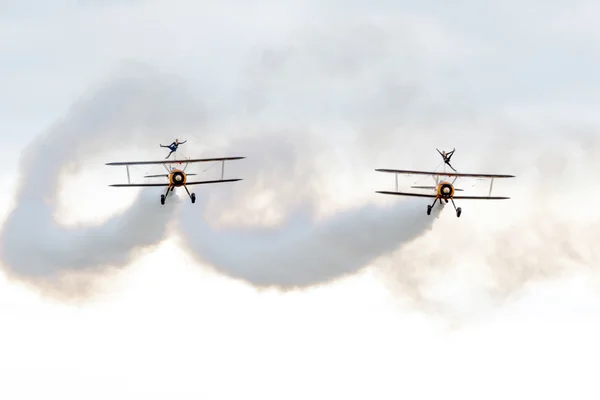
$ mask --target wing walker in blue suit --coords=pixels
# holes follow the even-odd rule
[[[184,188],[190,198],[192,203],[195,203],[196,198],[195,194],[190,192],[188,186],[217,183],[234,182],[242,180],[241,178],[225,179],[224,174],[224,167],[225,161],[240,160],[247,157],[224,157],[193,159],[185,157],[184,159],[178,160],[174,156],[174,160],[168,160],[172,154],[178,150],[179,145],[186,143],[186,141],[181,142],[177,139],[169,145],[161,145],[159,146],[171,150],[164,160],[156,161],[138,161],[112,162],[105,164],[112,166],[125,166],[127,173],[127,183],[109,185],[115,187],[163,187],[167,190],[161,195],[161,204],[164,205],[169,194],[177,188]],[[191,163],[213,163],[215,162],[221,163],[221,174],[220,179],[216,179],[192,181],[188,181],[188,177],[199,175],[197,173],[185,173],[187,166]],[[142,183],[131,183],[129,167],[140,165],[163,165],[168,173],[145,175],[144,178],[163,178],[164,182]],[[176,167],[166,167],[170,165],[180,164]]]
[[[168,159],[171,155],[172,154],[178,150],[179,145],[186,143],[188,141],[179,142],[177,138],[176,140],[169,145],[168,146],[160,144],[160,147],[167,148],[171,151],[170,152],[165,159]]]

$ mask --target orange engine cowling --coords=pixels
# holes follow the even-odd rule
[[[455,190],[454,186],[451,183],[447,182],[443,182],[438,185],[438,188],[437,193],[439,197],[445,198],[449,198],[454,196]]]
[[[187,181],[187,177],[185,173],[181,170],[172,170],[169,177],[170,184],[174,186],[179,187],[185,185]]]

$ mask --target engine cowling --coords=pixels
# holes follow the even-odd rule
[[[187,181],[187,177],[185,173],[183,171],[179,170],[175,170],[171,172],[170,177],[170,183],[174,186],[179,187],[184,185]]]
[[[455,192],[453,185],[449,183],[443,183],[439,185],[438,191],[438,195],[442,197],[450,197],[454,195],[454,190]]]

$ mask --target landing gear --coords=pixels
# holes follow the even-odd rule
[[[451,199],[453,205],[456,211],[456,212],[457,217],[460,217],[462,212],[462,210],[459,206],[458,209],[455,204],[453,199]]]
[[[166,191],[165,194],[161,194],[161,205],[164,205],[166,201],[166,199],[169,193],[169,191],[171,191],[175,188],[170,186],[169,186]]]
[[[454,201],[450,196],[449,200],[448,198],[441,198],[439,199],[441,204],[443,204],[444,200],[446,203],[452,202],[452,204],[455,209],[457,217],[461,217],[462,210],[460,207],[456,207]],[[438,200],[437,197],[433,203],[433,204],[427,206],[427,215],[431,215],[432,210]]]
[[[190,193],[187,187],[187,186],[184,185],[184,187],[190,198],[192,203],[195,203],[196,198],[195,193]]]
[[[172,186],[168,188],[165,194],[161,194],[161,205],[164,205],[168,196],[169,192],[172,192],[175,188],[175,186]],[[195,193],[190,193],[187,187],[188,186],[183,185],[186,190],[190,198],[192,203],[195,203],[196,199]]]
[[[438,200],[438,198],[436,198],[433,203],[433,204],[427,206],[427,215],[431,215],[431,212],[433,208]],[[440,201],[441,203],[441,200]]]

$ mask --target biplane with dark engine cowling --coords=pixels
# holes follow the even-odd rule
[[[377,193],[383,194],[403,196],[431,198],[435,199],[432,204],[427,206],[427,215],[430,215],[433,208],[438,201],[448,203],[449,201],[453,204],[457,217],[461,217],[462,209],[456,206],[454,199],[475,200],[501,200],[510,199],[510,197],[498,196],[491,196],[494,179],[499,178],[514,178],[514,175],[496,174],[477,174],[469,173],[447,172],[424,171],[408,170],[384,169],[377,169],[374,171],[396,174],[396,191],[377,191]],[[488,196],[464,196],[462,195],[456,196],[455,193],[464,189],[455,188],[454,184],[457,179],[462,177],[467,178],[490,178],[490,183]],[[429,175],[434,179],[435,185],[429,186],[410,186],[414,189],[423,189],[436,191],[434,194],[407,192],[400,192],[398,186],[398,174],[415,175]],[[454,178],[451,183],[449,180],[439,179],[442,177]]]
[[[222,157],[218,158],[190,159],[160,160],[162,161],[143,161],[121,162],[113,162],[105,164],[111,166],[125,166],[127,170],[128,183],[120,184],[112,184],[111,187],[167,187],[166,193],[161,194],[161,204],[164,205],[169,193],[174,191],[175,188],[182,187],[185,189],[190,198],[192,203],[195,203],[196,198],[195,193],[190,193],[188,186],[192,185],[220,183],[240,181],[243,179],[224,179],[224,167],[225,161],[237,160],[247,158],[245,157]],[[188,181],[188,177],[196,174],[185,172],[189,163],[205,163],[208,162],[221,162],[221,179],[216,180],[194,181]],[[129,167],[136,165],[163,165],[168,173],[162,174],[145,175],[145,178],[167,178],[169,182],[161,183],[131,183],[130,172]]]

